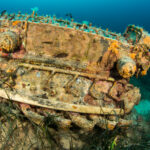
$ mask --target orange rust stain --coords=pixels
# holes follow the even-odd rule
[[[71,106],[75,109],[77,109],[77,107],[75,106]]]
[[[146,69],[145,71],[144,69],[141,73],[142,76],[146,75],[147,73]]]
[[[119,50],[118,52],[119,46],[119,42],[117,41],[113,41],[110,45],[108,49],[108,50],[114,52],[117,56],[119,54]]]
[[[11,69],[9,69],[5,72],[10,73],[14,71],[15,70]]]
[[[130,56],[132,59],[135,59],[136,55],[135,53],[131,53]]]
[[[135,72],[137,69],[137,67],[135,65],[133,71]]]
[[[5,32],[5,30],[6,29],[2,28],[1,27],[0,32]]]
[[[22,111],[26,111],[27,109],[31,109],[30,105],[24,103],[20,103],[20,106]]]
[[[8,53],[3,53],[2,51],[1,56],[4,57],[5,57],[9,55]]]
[[[119,44],[118,41],[114,41],[109,45],[111,46],[107,49],[112,50],[114,48],[119,48]]]
[[[108,124],[107,128],[108,126],[108,129],[113,130],[115,127],[116,126],[112,124]]]
[[[19,24],[20,23],[22,22],[17,20],[15,21],[13,21],[12,25],[15,26]]]

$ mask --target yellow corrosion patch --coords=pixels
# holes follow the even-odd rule
[[[148,36],[147,36],[143,39],[143,43],[150,47],[150,37]]]

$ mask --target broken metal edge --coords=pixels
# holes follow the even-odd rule
[[[0,88],[0,97],[13,101],[20,102],[20,103],[24,103],[35,106],[47,108],[57,110],[73,112],[88,114],[106,115],[124,115],[124,110],[119,108],[109,108],[103,107],[89,106],[73,104],[66,103],[59,101],[54,98],[49,99],[45,99],[36,97],[31,97],[14,92],[10,91],[9,91],[5,89]]]

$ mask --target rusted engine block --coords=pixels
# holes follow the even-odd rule
[[[112,130],[117,126],[127,126],[133,122],[130,120],[124,120],[124,116],[128,115],[132,109],[139,101],[141,96],[138,88],[130,84],[129,83],[129,79],[134,75],[145,75],[150,66],[150,35],[141,28],[130,24],[123,35],[114,33],[90,26],[90,25],[77,23],[72,21],[58,19],[54,16],[39,16],[36,14],[6,14],[8,13],[1,15],[0,22],[0,69],[1,73],[0,88],[0,97],[14,101],[19,102],[20,108],[26,116],[38,124],[42,122],[47,115],[53,116],[56,125],[62,128],[68,128],[74,124],[79,127],[85,130],[92,130],[96,126],[106,129]]]

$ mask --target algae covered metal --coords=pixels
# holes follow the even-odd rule
[[[0,74],[1,78],[0,85],[0,97],[17,102],[20,108],[27,117],[39,124],[48,115],[53,116],[56,125],[62,128],[68,128],[75,125],[85,130],[92,130],[95,126],[99,126],[101,128],[113,130],[117,126],[127,126],[132,123],[132,120],[125,120],[124,117],[128,115],[132,109],[140,100],[141,95],[138,88],[129,83],[129,79],[134,75],[138,76],[146,74],[150,66],[150,36],[143,28],[132,25],[128,26],[124,34],[118,34],[99,28],[93,27],[91,23],[78,23],[73,20],[70,21],[56,18],[55,16],[39,16],[33,12],[31,15],[18,13],[19,14],[14,14],[2,13],[0,19]],[[120,118],[116,120],[116,116]]]

